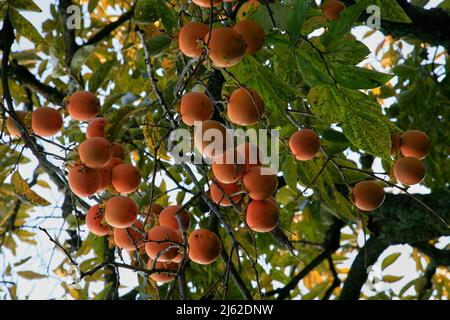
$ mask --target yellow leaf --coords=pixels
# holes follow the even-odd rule
[[[20,196],[29,202],[34,205],[43,206],[47,206],[51,204],[32,190],[24,179],[23,179],[18,171],[15,171],[12,176],[11,181],[12,186],[14,191]]]
[[[159,148],[157,154],[158,157],[165,160],[170,160],[170,158],[167,154],[167,151],[165,141],[162,140],[160,132],[158,127],[154,124],[151,112],[148,112],[145,117],[145,121],[143,129],[144,136],[148,147],[152,153],[159,143]]]
[[[386,282],[391,283],[396,282],[402,279],[404,277],[402,276],[395,276],[391,275],[387,275],[383,277],[383,281]]]
[[[34,271],[20,271],[16,273],[23,278],[30,280],[38,279],[42,279],[47,277],[47,276],[33,272]]]

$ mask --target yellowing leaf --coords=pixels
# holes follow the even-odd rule
[[[148,146],[150,151],[153,152],[155,147],[159,144],[159,148],[157,154],[158,157],[165,160],[170,160],[170,157],[167,155],[167,151],[165,143],[162,139],[158,127],[154,124],[151,112],[148,112],[145,118],[145,123],[143,129],[143,131],[147,146]]]
[[[386,282],[391,283],[396,282],[402,279],[404,277],[402,276],[397,276],[389,275],[385,275],[387,276],[383,276],[383,281]]]
[[[47,276],[37,273],[36,273],[32,271],[20,271],[16,273],[21,277],[29,280],[42,279],[47,277]]]
[[[385,258],[382,263],[382,270],[386,269],[386,268],[392,264],[398,259],[401,254],[402,253],[393,253]]]
[[[34,205],[42,206],[46,206],[50,205],[50,202],[49,202],[40,196],[32,190],[24,179],[23,179],[18,171],[15,171],[12,176],[11,181],[12,186],[14,191],[15,192],[20,196],[29,202]]]

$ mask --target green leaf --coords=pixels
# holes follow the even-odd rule
[[[331,68],[334,78],[338,84],[351,89],[370,89],[379,87],[383,85],[389,81],[393,76],[393,75],[383,73],[365,68],[355,66],[351,65],[344,65],[337,63],[331,63]]]
[[[136,23],[141,24],[152,24],[158,21],[160,17],[159,18],[158,11],[157,0],[138,0],[134,12],[134,16]]]
[[[38,12],[42,12],[42,10],[32,1],[34,0],[15,0],[12,2],[12,6],[20,11],[27,11]]]
[[[82,47],[76,51],[71,61],[71,65],[70,65],[72,73],[76,75],[80,73],[82,67],[85,63],[88,58],[96,48],[94,45],[88,45]]]
[[[35,280],[39,279],[48,278],[46,277],[48,276],[37,273],[36,273],[32,271],[18,271],[17,274],[21,277],[30,280]]]
[[[404,276],[397,276],[389,275],[385,275],[387,276],[383,276],[383,280],[384,282],[393,283],[398,281],[404,278],[402,277]]]
[[[18,171],[15,171],[12,176],[11,179],[11,184],[13,188],[14,192],[29,202],[34,205],[41,206],[46,206],[50,205],[50,202],[49,202],[40,196],[32,190],[24,179],[23,179]]]
[[[292,156],[288,156],[285,160],[282,165],[282,168],[283,176],[288,186],[294,190],[297,190],[298,175],[297,170],[297,163],[296,159]]]
[[[107,295],[109,292],[112,286],[112,283],[110,282],[105,285],[105,286],[97,295],[96,293],[94,300],[105,300]]]
[[[370,50],[366,45],[361,42],[354,39],[352,35],[341,38],[333,42],[326,47],[327,60],[333,62],[350,65],[357,65],[362,61],[370,54]]]
[[[177,25],[177,17],[174,10],[168,7],[165,0],[157,0],[157,12],[159,17],[160,17],[163,24],[164,28],[167,32],[172,33],[172,31]]]
[[[115,62],[116,61],[112,61],[112,60],[102,64],[94,73],[92,77],[90,78],[89,83],[89,91],[95,93],[101,86],[108,77],[109,74]]]
[[[400,257],[401,253],[393,253],[385,258],[382,263],[382,270],[386,269],[386,268],[392,264]]]
[[[334,41],[338,41],[340,39],[351,30],[351,29],[355,24],[362,12],[366,7],[366,3],[358,3],[346,8],[341,14],[340,18],[334,21],[332,25],[330,26],[329,31],[324,33],[321,38],[322,43],[327,46]]]
[[[380,14],[382,19],[395,22],[406,23],[412,23],[411,19],[408,16],[403,9],[397,2],[396,0],[372,0],[368,2],[367,0],[357,0],[357,2],[366,3],[366,5],[375,5],[379,6],[381,10]],[[369,11],[368,14],[372,14]]]
[[[47,46],[47,45],[44,39],[32,24],[25,18],[14,8],[10,8],[9,13],[12,25],[16,29],[19,34],[28,39],[36,45]]]
[[[362,92],[341,88],[343,103],[346,109],[345,120],[343,121],[342,128],[345,135],[353,145],[375,156],[388,157],[389,155],[391,143],[389,128],[381,113],[379,105]]]
[[[272,114],[280,119],[284,116],[282,110],[283,106],[287,107],[288,102],[296,99],[295,90],[279,77],[269,68],[263,65],[262,63],[251,56],[247,56],[238,64],[228,70],[241,82],[247,85],[258,92],[261,96],[267,108]]]
[[[323,84],[312,88],[308,94],[308,101],[311,105],[314,113],[316,115],[321,119],[329,123],[333,123],[338,122],[343,120],[345,116],[345,108],[342,103],[339,93],[335,87],[327,84]]]
[[[287,30],[290,16],[292,11],[291,7],[277,3],[268,3],[268,7],[269,7],[273,15],[273,19],[276,24],[278,29],[283,30]],[[265,5],[259,5],[258,9],[254,13],[247,17],[259,23],[263,28],[266,33],[273,29],[273,23],[268,10]]]
[[[107,124],[105,128],[105,138],[111,141],[115,141],[121,133],[123,133],[123,129],[124,124],[128,121],[128,117],[135,111],[139,110],[132,106],[127,106],[117,109],[113,110],[110,114],[108,114],[107,120],[108,120]]]
[[[296,0],[294,5],[294,9],[290,15],[289,21],[287,26],[287,30],[290,36],[292,42],[296,43],[301,35],[301,29],[306,17],[308,8],[311,4],[311,0]]]
[[[327,65],[325,63],[323,55],[319,51],[320,49],[312,45],[314,44],[305,41],[304,40],[297,51],[297,64],[300,72],[304,80],[308,85],[312,87],[317,85],[326,84],[333,84],[332,79],[327,69]]]
[[[172,38],[165,34],[162,34],[154,36],[147,40],[147,43],[149,50],[151,56],[155,56],[162,52],[169,47],[172,41]]]

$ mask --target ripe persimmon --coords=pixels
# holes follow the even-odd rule
[[[107,223],[111,226],[115,228],[125,228],[129,227],[136,221],[139,210],[137,205],[135,201],[128,197],[124,196],[115,196],[106,201],[105,207],[105,219]]]
[[[263,28],[256,22],[252,20],[243,20],[236,23],[233,28],[242,35],[247,45],[246,54],[253,54],[260,50],[263,47],[265,34]]]
[[[363,211],[372,211],[380,207],[384,201],[385,195],[383,188],[378,182],[374,181],[361,181],[356,184],[353,189],[353,199],[355,206],[359,209]]]
[[[341,13],[346,7],[344,3],[340,1],[334,0],[329,0],[323,4],[322,7],[322,11],[324,15],[325,16],[329,19],[332,20],[336,20],[340,18]]]
[[[209,193],[211,198],[213,202],[221,206],[226,207],[233,205],[223,193],[224,192],[234,203],[238,203],[243,196],[243,194],[236,194],[242,191],[240,186],[235,183],[227,184],[222,183],[218,181],[215,182],[211,182]],[[216,182],[220,187],[220,189],[216,184]]]
[[[124,249],[129,251],[133,251],[137,247],[138,249],[144,245],[145,235],[141,233],[143,225],[139,220],[136,220],[132,226],[127,228],[114,228],[113,234],[114,242],[119,249]]]
[[[11,137],[20,137],[21,135],[20,131],[12,117],[8,117],[6,121],[6,125],[8,132]],[[25,118],[28,113],[29,112],[23,111],[15,111],[16,114],[18,118],[21,125],[25,127]]]
[[[181,244],[182,240],[179,234],[173,229],[168,227],[162,226],[157,226],[152,228],[148,231],[147,240],[145,245],[145,249],[147,254],[151,259],[155,259],[158,257],[157,261],[164,262],[168,262],[175,258],[178,253],[178,249],[175,243]],[[167,248],[172,247],[169,249]]]
[[[178,221],[176,217],[177,211],[184,230],[188,230],[190,225],[190,214],[184,209],[179,205],[171,205],[162,210],[159,214],[159,222],[161,226],[168,227],[175,230],[179,230],[179,226]]]
[[[178,264],[174,262],[162,262],[158,260],[155,264],[153,259],[149,259],[147,266],[148,270],[167,270],[167,272],[161,271],[151,273],[150,278],[154,280],[155,281],[162,283],[168,283],[174,280],[176,276],[176,273],[178,269]]]
[[[205,43],[207,43],[209,50],[209,57],[211,61],[216,67],[221,68],[231,67],[239,62],[243,57],[247,49],[247,45],[242,35],[232,28],[230,27],[220,27],[212,30],[210,37],[209,32],[205,37]]]
[[[273,170],[268,167],[256,166],[251,168],[244,174],[243,178],[243,182],[244,186],[247,191],[250,198],[254,200],[263,200],[267,199],[273,195],[277,189],[278,184],[278,180],[277,176]]]
[[[33,132],[38,136],[47,137],[53,136],[59,132],[63,124],[63,120],[61,114],[58,110],[48,107],[41,107],[36,109],[32,112],[31,119],[31,124]]]
[[[208,25],[198,22],[189,22],[181,28],[178,38],[179,47],[182,53],[187,56],[191,58],[197,58],[201,57],[202,49],[199,42],[204,40],[205,37],[209,30]]]
[[[93,206],[87,211],[86,216],[86,226],[89,231],[95,235],[100,236],[104,236],[110,234],[111,231],[109,225],[108,225],[103,221],[104,217],[104,212],[103,208],[101,208],[99,204]]]
[[[256,124],[259,121],[263,114],[265,109],[265,106],[263,101],[259,95],[255,90],[248,88],[244,88],[242,87],[237,89],[231,94],[227,108],[227,114],[231,122],[238,125],[244,126],[248,126]]]
[[[79,147],[79,155],[82,162],[87,166],[91,168],[101,168],[106,166],[112,157],[112,146],[110,142],[104,138],[100,137],[92,137],[94,138],[89,138],[82,142]]]
[[[194,142],[195,146],[202,155],[208,158],[212,159],[222,157],[227,148],[227,141],[231,141],[232,137],[227,131],[226,127],[220,123],[216,121],[212,120],[201,121],[201,125],[197,126],[194,126]]]
[[[96,117],[100,110],[100,103],[97,97],[93,94],[89,92],[85,91],[77,91],[71,95],[68,99],[67,104],[67,109],[69,114],[74,120],[81,121],[88,121]]]
[[[301,161],[306,161],[310,160],[316,156],[320,149],[320,139],[318,135],[313,131],[309,129],[302,129],[294,133],[289,140],[289,144],[291,151],[296,158]]]
[[[111,182],[112,185],[116,191],[122,194],[128,194],[134,192],[140,186],[141,176],[137,168],[129,164],[119,164],[112,169]]]
[[[426,133],[418,130],[409,130],[405,132],[400,136],[400,151],[404,157],[413,157],[417,158],[421,160],[421,159],[425,158],[429,151],[430,147],[430,141]]]
[[[125,159],[125,153],[124,149],[122,145],[118,143],[113,143],[112,145],[113,153],[113,157],[115,157],[119,158],[123,160]]]
[[[202,121],[211,119],[213,112],[213,104],[210,98],[206,94],[198,92],[189,92],[182,97],[180,107],[180,112],[182,120],[185,124],[189,126],[193,126],[195,121]]]
[[[222,250],[222,246],[220,240],[216,234],[206,229],[199,229],[194,231],[189,235],[188,239],[189,253],[189,257],[193,262],[204,265],[210,264],[214,262],[219,256]]]
[[[262,233],[269,232],[276,228],[278,224],[279,212],[278,206],[273,198],[267,198],[269,199],[258,201],[254,200],[250,202],[247,208],[246,215],[246,220],[247,224],[251,230]]]
[[[88,197],[92,195],[97,192],[101,183],[101,178],[100,173],[96,170],[83,165],[77,165],[70,169],[68,175],[68,180],[69,186],[73,193],[81,197]]]
[[[239,164],[237,159],[236,152],[232,149],[228,149],[222,157],[217,158],[213,160],[212,167],[212,171],[216,179],[221,182],[227,184],[234,183],[241,179],[245,171],[245,164]]]
[[[399,150],[400,146],[400,135],[397,133],[391,135],[391,148],[390,153],[391,155],[396,153]]]
[[[397,179],[397,181],[405,185],[414,185],[420,183],[425,177],[426,173],[426,169],[424,165],[418,158],[414,157],[406,157],[397,160],[394,164],[393,170],[395,178]]]
[[[105,168],[108,168],[112,170],[114,168],[118,165],[123,164],[123,160],[117,157],[115,157],[113,156],[108,162],[105,166]]]
[[[98,137],[104,137],[104,132],[107,121],[105,118],[100,117],[98,118],[92,119],[87,126],[86,135],[87,138]]]
[[[97,191],[98,192],[102,192],[106,190],[110,184],[111,182],[111,169],[110,169],[106,167],[98,169],[97,169],[100,175],[101,179],[100,185]]]

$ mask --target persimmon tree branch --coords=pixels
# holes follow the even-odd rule
[[[329,258],[335,251],[339,249],[341,228],[345,225],[341,220],[336,220],[334,224],[330,228],[327,233],[325,242],[324,247],[324,251],[321,253],[309,263],[298,273],[292,278],[290,282],[283,287],[266,293],[265,296],[269,296],[278,295],[277,299],[282,300],[288,297],[293,290],[297,287],[299,282],[313,270],[325,260]]]
[[[397,2],[403,9],[408,16],[412,21],[412,23],[401,23],[389,21],[382,19],[381,24],[381,30],[384,34],[396,37],[411,37],[432,45],[436,46],[440,45],[448,49],[450,48],[450,13],[447,11],[439,8],[425,9],[414,5],[405,0],[397,0]],[[368,16],[367,14],[362,14],[359,20],[363,22],[367,20]],[[355,0],[344,0],[342,1],[348,5],[354,4]]]
[[[134,14],[134,5],[130,10],[121,15],[118,19],[114,21],[109,23],[103,28],[96,33],[83,44],[82,46],[84,46],[96,44],[101,41],[110,36],[110,34],[124,23],[132,18]]]

